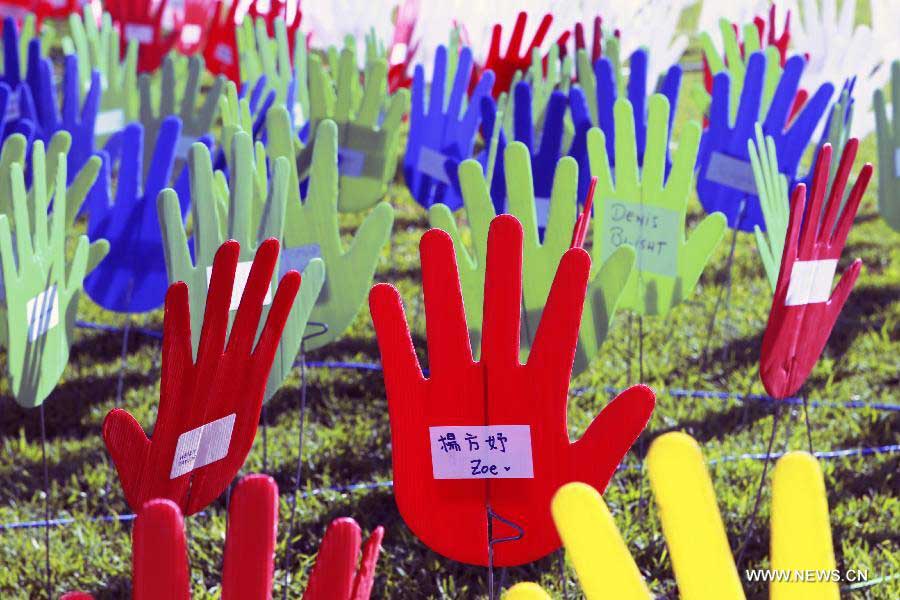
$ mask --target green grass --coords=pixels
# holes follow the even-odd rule
[[[770,295],[751,235],[737,236],[731,304],[720,312],[714,335],[707,337],[707,324],[717,295],[724,289],[729,237],[720,245],[694,296],[663,319],[643,319],[643,362],[638,365],[638,318],[620,312],[610,336],[590,370],[572,381],[572,388],[591,388],[569,399],[569,428],[575,439],[609,398],[605,386],[620,388],[637,382],[640,367],[645,381],[660,392],[652,422],[626,461],[635,465],[654,437],[671,430],[687,431],[699,441],[708,460],[764,451],[773,420],[772,404],[671,397],[664,390],[678,388],[763,393],[757,372],[760,343],[768,312]],[[46,404],[51,515],[75,519],[73,524],[50,531],[54,591],[85,589],[102,598],[126,597],[130,579],[130,524],[95,522],[95,516],[130,512],[100,438],[101,421],[114,404],[120,368],[121,334],[79,329],[66,375]],[[864,259],[864,270],[832,334],[827,349],[801,392],[814,401],[897,402],[900,334],[900,237],[877,217],[874,179],[849,239],[839,271],[855,256]],[[354,516],[367,532],[381,523],[387,529],[374,598],[474,598],[486,596],[486,570],[454,563],[431,552],[410,533],[397,512],[389,486],[347,493],[325,492],[300,499],[293,547],[291,597],[299,597],[326,526],[336,516]],[[391,479],[389,422],[382,378],[379,372],[316,369],[308,371],[308,411],[303,460],[304,490]],[[822,460],[839,569],[868,569],[870,578],[900,574],[899,454]],[[0,524],[43,518],[42,467],[38,412],[21,410],[11,399],[4,380],[0,388]],[[604,498],[655,595],[676,597],[671,567],[645,475],[635,470],[616,474]],[[259,435],[242,473],[267,472],[275,478],[282,492],[275,593],[281,595],[290,496],[297,459],[299,372],[266,407],[267,464],[264,470],[262,439]],[[424,329],[417,245],[428,221],[400,183],[388,198],[397,210],[393,241],[384,252],[376,280],[391,282],[401,291],[414,322],[416,344],[424,361]],[[813,408],[809,414],[813,447],[820,451],[898,443],[899,415],[870,409]],[[0,530],[0,592],[4,598],[44,597],[43,529]],[[217,598],[225,527],[224,498],[188,521],[194,597]],[[763,462],[740,459],[710,467],[720,507],[734,551],[744,538]],[[159,378],[159,342],[132,333],[125,370],[122,404],[149,430],[155,420]],[[379,361],[379,356],[367,309],[338,343],[308,355],[309,360]],[[564,584],[555,554],[530,566],[508,569],[497,576],[508,585],[525,580],[538,581],[559,597]],[[769,496],[767,483],[742,568],[767,565]],[[775,443],[776,451],[808,447],[803,409],[784,409]],[[894,599],[900,596],[900,579],[856,591],[849,597]],[[124,320],[82,299],[80,318],[122,326]],[[683,92],[677,122],[699,118],[689,93]],[[160,311],[133,320],[134,325],[160,329],[162,316]],[[874,136],[864,141],[859,162],[874,159]],[[689,229],[703,214],[695,198],[690,207]],[[569,569],[564,575],[571,598],[578,585]],[[349,233],[361,218],[350,215],[341,223]],[[748,597],[765,597],[764,587],[748,587]],[[708,341],[712,360],[701,368],[703,350]],[[699,77],[692,73],[684,86],[698,85]]]

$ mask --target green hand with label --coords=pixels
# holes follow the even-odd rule
[[[317,124],[307,197],[301,200],[298,174],[294,162],[297,138],[292,129],[289,115],[284,107],[270,108],[267,121],[268,149],[271,160],[285,157],[290,166],[282,261],[284,266],[301,270],[311,256],[320,256],[326,267],[325,286],[312,312],[311,320],[328,325],[328,332],[309,340],[308,349],[321,347],[338,338],[351,324],[366,300],[382,250],[389,240],[394,218],[394,208],[387,203],[379,203],[366,217],[356,233],[349,249],[345,250],[341,237],[338,219],[339,176],[338,165],[338,129],[333,121],[326,119]]]
[[[612,175],[603,132],[595,127],[588,134],[588,151],[592,174],[598,178],[593,237],[595,249],[599,243],[601,259],[610,256],[620,245],[629,244],[635,248],[637,257],[636,266],[623,293],[620,306],[645,315],[664,315],[674,306],[685,300],[693,291],[703,270],[724,234],[726,223],[724,215],[715,213],[703,219],[687,241],[685,237],[685,216],[694,181],[694,166],[700,138],[699,125],[690,122],[683,130],[668,178],[664,179],[669,110],[668,100],[661,93],[650,96],[646,147],[642,171],[638,168],[633,108],[628,100],[620,98],[614,106],[615,132],[615,180]]]
[[[63,155],[52,161],[45,161],[43,142],[36,141],[33,148],[32,163],[34,183],[31,191],[26,192],[22,160],[7,160],[0,168],[0,192],[11,200],[11,214],[5,211],[0,216],[0,264],[3,280],[3,300],[0,306],[0,345],[6,348],[10,390],[20,405],[29,408],[42,404],[56,386],[68,361],[82,282],[92,263],[100,262],[110,248],[104,239],[91,245],[86,235],[75,235],[70,226],[70,215],[74,216],[84,198],[79,192],[71,199],[66,189],[66,162]],[[75,247],[70,261],[65,255],[68,241],[74,241]],[[46,173],[47,162],[53,163],[53,173]],[[4,159],[13,155],[4,147]],[[94,178],[100,165],[94,163]]]
[[[163,234],[169,280],[187,282],[190,296],[192,341],[196,353],[204,316],[207,289],[216,252],[223,243],[232,238],[240,243],[240,253],[231,305],[232,316],[236,313],[256,249],[268,238],[282,239],[285,205],[288,194],[289,168],[286,159],[273,159],[271,183],[268,182],[266,155],[261,143],[254,144],[249,134],[240,131],[233,136],[229,162],[230,186],[221,170],[214,173],[208,149],[201,142],[193,145],[189,154],[189,163],[192,204],[194,260],[191,255],[177,195],[172,189],[164,189],[158,197],[158,211]],[[324,280],[324,265],[321,260],[312,260],[303,273],[303,286],[293,305],[268,378],[265,399],[271,399],[293,368],[311,312]],[[260,327],[266,322],[272,294],[265,299]],[[279,276],[276,268],[272,277],[272,290],[277,287]]]
[[[383,59],[377,59],[368,67],[361,97],[357,101],[359,82],[355,52],[346,47],[341,53],[336,85],[318,57],[314,55],[309,58],[310,125],[310,139],[298,158],[300,179],[306,179],[311,171],[315,137],[320,122],[325,119],[332,119],[338,127],[339,187],[338,209],[343,212],[354,212],[368,209],[383,199],[389,182],[394,176],[399,156],[399,132],[403,116],[409,109],[409,90],[401,89],[387,99],[387,62]],[[382,121],[382,108],[387,101],[387,108]]]
[[[521,343],[526,354],[531,347],[560,259],[571,246],[578,207],[577,189],[578,179],[578,165],[572,157],[564,157],[557,163],[551,195],[548,221],[542,242],[539,236],[530,155],[526,145],[514,141],[506,148],[504,157],[509,212],[521,222],[524,233],[523,262],[523,307],[526,313],[522,321]],[[430,224],[449,233],[453,241],[458,259],[460,278],[472,344],[477,349],[480,337],[488,227],[495,214],[481,166],[475,160],[467,160],[460,165],[459,176],[467,217],[470,226],[473,251],[468,249],[452,214],[445,205],[436,204],[431,207],[429,215]],[[634,266],[635,252],[630,246],[622,246],[606,257],[600,257],[600,247],[594,246],[592,253],[592,268],[579,335],[579,341],[573,373],[577,374],[585,370],[607,336],[612,319]]]
[[[885,96],[881,90],[877,90],[874,95],[874,109],[875,113],[878,154],[878,204],[879,212],[887,224],[896,231],[900,233],[900,61],[894,61],[891,65],[891,119],[888,118]]]
[[[775,145],[772,136],[763,136],[761,127],[757,122],[756,129],[756,141],[748,139],[748,149],[755,182],[767,231],[762,232],[757,224],[753,227],[758,250],[773,294],[777,285],[784,245],[786,239],[789,216],[788,183],[786,177],[779,172]]]

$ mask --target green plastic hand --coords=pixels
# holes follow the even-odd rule
[[[789,218],[788,182],[785,176],[779,172],[775,145],[772,136],[763,137],[761,126],[756,123],[756,142],[748,139],[748,149],[755,182],[766,227],[766,233],[762,232],[758,225],[753,228],[760,256],[773,293],[777,284]]]
[[[580,49],[576,51],[575,65],[577,82],[584,92],[590,112],[592,123],[596,125],[599,121],[597,102],[597,89],[596,76],[588,49]],[[618,39],[613,36],[604,35],[604,57],[610,60],[616,80],[617,92],[617,97],[627,96],[625,88],[627,82],[622,73],[622,65],[620,60]]]
[[[283,156],[290,164],[283,255],[290,257],[287,264],[297,269],[311,256],[321,256],[327,270],[325,285],[312,312],[311,320],[328,325],[328,332],[309,340],[308,349],[321,347],[338,338],[351,324],[365,303],[381,253],[389,239],[394,217],[393,207],[386,203],[380,203],[368,214],[358,230],[348,250],[343,249],[338,220],[338,128],[333,121],[326,119],[318,123],[307,197],[301,201],[298,176],[294,159],[296,135],[292,131],[289,117],[284,107],[272,107],[266,117],[270,158],[281,160]]]
[[[900,61],[894,61],[891,66],[891,82],[892,120],[888,119],[884,94],[880,89],[874,93],[874,103],[878,152],[878,205],[881,216],[895,231],[900,232],[900,167],[900,121]]]
[[[570,247],[578,208],[577,197],[578,165],[572,157],[564,157],[557,163],[551,195],[549,218],[542,243],[539,236],[530,152],[524,144],[515,141],[506,148],[504,156],[509,210],[522,224],[524,233],[523,266],[523,317],[521,336],[524,360],[534,338],[560,259]],[[471,234],[472,252],[467,248],[453,215],[445,205],[437,204],[431,207],[429,215],[431,225],[447,231],[453,240],[459,263],[460,278],[472,343],[477,348],[480,337],[488,227],[495,214],[481,166],[472,159],[460,164],[459,178]],[[593,265],[579,335],[579,342],[573,374],[584,372],[606,338],[614,313],[634,267],[635,253],[632,247],[622,246],[605,259],[600,256],[600,248],[595,246],[592,252]]]
[[[355,101],[359,81],[355,53],[347,46],[341,53],[336,86],[317,56],[311,56],[309,68],[311,139],[298,158],[301,179],[308,178],[312,162],[315,134],[322,119],[331,119],[338,125],[339,187],[338,209],[343,212],[354,212],[368,209],[384,198],[388,182],[393,178],[400,153],[399,135],[402,118],[409,108],[409,90],[400,89],[388,99],[386,113],[379,126],[379,118],[387,97],[387,62],[382,59],[375,60],[369,67],[361,97]]]
[[[285,203],[288,193],[289,169],[286,159],[280,158],[274,161],[271,187],[267,186],[266,157],[261,144],[257,144],[255,156],[253,142],[249,134],[240,131],[233,137],[232,156],[229,166],[232,182],[230,189],[221,172],[214,173],[208,149],[198,142],[191,148],[189,164],[191,180],[194,261],[192,259],[176,193],[171,189],[162,190],[158,199],[158,211],[163,234],[167,268],[170,281],[185,281],[189,286],[193,347],[196,354],[204,314],[208,283],[216,250],[230,238],[240,243],[240,254],[231,308],[234,317],[256,250],[263,241],[272,237],[280,240],[283,232]],[[267,384],[265,399],[271,399],[293,367],[311,311],[324,280],[324,266],[321,260],[312,260],[303,275],[303,284],[293,306],[272,367]],[[259,327],[265,323],[271,298],[267,297]],[[278,269],[272,277],[272,291],[278,286]]]
[[[683,131],[668,179],[664,180],[669,104],[664,95],[654,94],[650,96],[646,147],[642,172],[638,169],[633,111],[629,100],[620,97],[614,108],[615,130],[615,181],[612,176],[603,131],[593,127],[588,134],[588,151],[592,174],[598,178],[594,225],[594,245],[600,244],[600,257],[610,256],[621,244],[633,244],[637,253],[637,265],[621,298],[621,306],[645,315],[664,315],[692,293],[704,268],[724,234],[727,219],[720,213],[709,214],[697,227],[688,242],[685,237],[685,216],[694,181],[694,166],[699,145],[700,129],[696,123],[688,123]]]
[[[387,59],[387,50],[383,41],[378,36],[374,27],[371,27],[365,35],[365,47],[366,63],[367,65],[379,59]]]
[[[745,24],[742,29],[743,37],[743,49],[734,29],[728,19],[722,18],[719,23],[725,49],[725,60],[718,52],[708,32],[701,32],[700,41],[703,54],[709,66],[712,76],[727,70],[730,77],[732,93],[730,97],[730,117],[733,123],[736,117],[748,61],[751,54],[761,49],[760,34],[754,23]],[[766,59],[766,68],[760,114],[766,114],[773,97],[782,72],[779,50],[775,45],[765,47]],[[701,106],[705,113],[710,101],[710,95],[704,90],[698,90]]]
[[[234,135],[242,131],[250,133],[253,127],[253,117],[250,110],[248,97],[240,98],[238,92],[236,84],[231,81],[226,81],[224,92],[219,99],[219,113],[222,123],[219,133],[218,144],[220,148],[231,148]],[[230,155],[226,155],[226,160],[230,159]]]
[[[103,92],[95,126],[95,145],[101,148],[109,136],[123,128],[128,123],[138,119],[137,69],[138,40],[129,41],[124,61],[120,61],[120,38],[108,13],[103,13],[101,25],[99,29],[93,15],[93,8],[88,4],[84,8],[81,16],[72,13],[69,18],[69,37],[63,40],[64,52],[78,55],[79,76],[84,91],[90,87],[91,72],[96,69],[100,72]]]
[[[66,189],[66,160],[58,155],[55,161],[55,184],[47,187],[43,145],[39,140],[34,146],[32,165],[35,184],[30,194],[26,192],[22,162],[9,162],[0,173],[0,187],[4,196],[11,198],[12,220],[15,226],[15,236],[12,232],[9,213],[0,214],[0,263],[3,279],[3,299],[0,311],[0,343],[7,349],[7,367],[12,394],[21,406],[28,408],[40,405],[56,386],[67,364],[82,283],[88,269],[90,249],[87,236],[67,235],[67,214],[72,211],[68,205]],[[69,240],[76,240],[72,261],[66,260],[66,247]],[[105,241],[97,242],[97,248],[108,247]]]
[[[140,97],[140,121],[144,128],[144,174],[148,173],[162,122],[171,115],[178,115],[182,122],[182,129],[176,148],[176,158],[181,161],[186,161],[191,145],[200,137],[208,133],[215,119],[224,84],[224,77],[220,76],[216,77],[211,87],[206,91],[203,103],[198,110],[197,103],[201,88],[201,77],[204,71],[204,62],[202,56],[195,54],[188,59],[187,80],[177,77],[176,61],[171,54],[165,57],[161,70],[161,79],[155,80],[152,75],[147,73],[141,74],[139,79]]]

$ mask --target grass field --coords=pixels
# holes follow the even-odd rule
[[[637,466],[650,440],[667,431],[684,430],[699,440],[708,461],[765,451],[776,406],[767,402],[695,398],[666,393],[678,389],[764,393],[757,374],[759,348],[768,313],[770,294],[752,236],[737,236],[730,305],[721,309],[714,334],[707,337],[707,325],[717,297],[725,285],[730,232],[718,249],[693,297],[665,318],[643,319],[643,361],[638,354],[638,318],[619,312],[611,334],[590,370],[573,381],[569,410],[570,435],[576,439],[610,396],[606,390],[637,383],[639,375],[658,392],[657,409],[645,434],[625,461]],[[51,530],[51,562],[55,594],[81,588],[100,598],[126,597],[130,579],[130,522],[97,522],[97,516],[130,513],[99,433],[103,418],[114,405],[120,373],[121,333],[79,329],[67,372],[45,407],[51,514],[74,522]],[[389,485],[346,492],[324,491],[299,498],[295,537],[288,541],[289,500],[298,457],[300,369],[265,408],[266,463],[260,434],[242,472],[272,474],[281,489],[281,515],[276,562],[276,594],[282,594],[282,562],[288,542],[292,545],[290,597],[299,597],[325,527],[336,516],[354,516],[367,532],[381,523],[387,529],[374,598],[485,598],[487,570],[454,563],[429,551],[408,530],[397,512]],[[819,363],[801,392],[811,400],[827,402],[897,403],[900,344],[900,237],[877,216],[874,179],[849,239],[839,271],[854,257],[863,258],[864,268]],[[391,479],[391,452],[387,407],[381,372],[346,369],[309,369],[302,489],[308,491]],[[822,460],[839,569],[867,569],[870,578],[895,578],[846,594],[851,598],[900,598],[900,453]],[[0,389],[0,524],[43,519],[42,464],[38,412],[21,410],[10,397],[4,380]],[[617,473],[604,498],[655,595],[676,596],[671,567],[645,474],[636,469]],[[391,188],[389,200],[398,211],[391,246],[384,251],[376,279],[397,285],[414,320],[415,340],[425,365],[418,243],[428,223],[425,214],[399,183]],[[811,438],[816,452],[897,444],[900,414],[870,408],[810,408]],[[0,594],[4,598],[44,597],[44,529],[0,530]],[[718,462],[709,468],[734,552],[744,539],[763,463],[752,458]],[[121,403],[149,430],[154,423],[159,389],[159,342],[133,331],[129,341]],[[224,496],[203,514],[188,519],[194,598],[217,598],[225,525]],[[367,308],[339,342],[306,356],[309,361],[380,361]],[[573,570],[561,574],[557,553],[534,564],[497,573],[503,583],[537,580],[557,597],[578,597]],[[774,445],[777,451],[808,448],[803,407],[784,407]],[[768,553],[768,481],[741,568],[765,567]],[[125,321],[82,298],[80,319],[119,326]],[[683,92],[677,122],[700,118],[689,93]],[[160,330],[162,313],[133,319],[132,325]],[[874,159],[874,135],[864,141],[859,163]],[[691,199],[689,232],[702,215],[697,199]],[[350,215],[341,222],[349,236],[361,219]],[[748,597],[765,597],[764,587],[748,587]],[[699,76],[691,73],[684,86],[699,85]],[[702,354],[708,342],[711,359],[703,366]]]

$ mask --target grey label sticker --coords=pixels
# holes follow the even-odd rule
[[[640,271],[672,277],[677,276],[678,256],[681,214],[674,210],[632,202],[611,199],[601,203],[602,211],[601,256],[604,261],[621,245],[628,244],[634,247],[637,255],[637,266]]]
[[[235,421],[236,413],[226,416],[181,434],[178,439],[170,473],[170,480],[222,459],[227,455]]]
[[[358,177],[362,176],[365,163],[366,154],[360,151],[345,148],[338,148],[338,165],[339,171],[342,176],[354,177]]]
[[[711,181],[755,196],[758,195],[751,165],[748,161],[737,159],[722,153],[712,152],[705,176]]]

